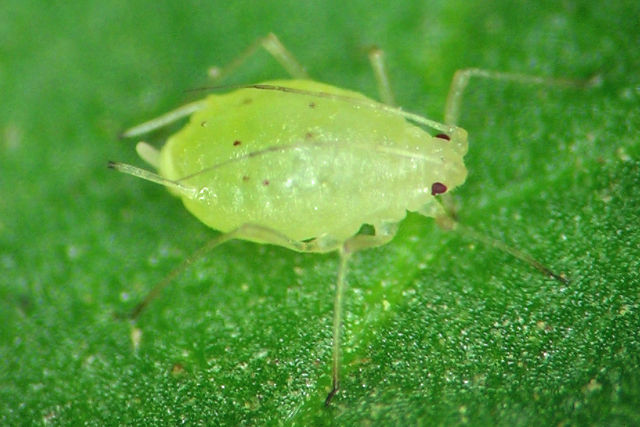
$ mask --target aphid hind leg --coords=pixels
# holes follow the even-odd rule
[[[230,63],[221,68],[216,66],[210,67],[208,73],[210,78],[214,81],[218,81],[228,76],[241,66],[261,48],[267,51],[284,68],[291,77],[299,79],[308,79],[308,75],[302,65],[297,61],[293,55],[280,41],[273,33],[269,33],[267,36],[259,38],[252,44],[240,55]]]
[[[501,81],[509,81],[521,84],[535,84],[571,88],[585,88],[597,83],[597,80],[592,79],[588,81],[543,77],[517,73],[500,72],[475,68],[457,70],[454,75],[451,83],[445,106],[444,123],[450,125],[458,124],[459,116],[464,92],[471,78],[476,77]]]
[[[382,234],[370,235],[356,235],[345,242],[340,249],[340,262],[339,266],[334,299],[334,309],[332,331],[333,338],[332,349],[332,387],[325,400],[325,406],[329,406],[331,401],[340,388],[341,342],[344,291],[346,287],[346,279],[347,265],[351,255],[355,252],[369,248],[383,245],[390,241],[395,234],[397,228],[394,224],[380,229],[376,227],[376,232]]]
[[[369,52],[369,59],[373,70],[377,85],[379,96],[383,103],[392,106],[396,105],[392,89],[390,83],[388,75],[383,51],[377,47],[372,47]]]

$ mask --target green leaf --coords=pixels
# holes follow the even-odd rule
[[[366,1],[110,2],[48,2],[5,0],[0,21],[0,351],[0,424],[381,424],[577,424],[628,425],[640,423],[640,233],[640,114],[640,7],[637,1],[529,2],[397,1],[381,7]],[[306,255],[246,242],[229,242],[185,271],[133,324],[119,319],[179,262],[214,236],[162,188],[106,170],[108,159],[138,164],[131,141],[117,139],[119,131],[204,95],[191,89],[207,85],[206,68],[230,62],[256,39],[273,30],[316,79],[375,96],[375,84],[365,54],[374,43],[385,50],[397,101],[407,110],[440,120],[449,82],[456,69],[470,67],[578,79],[600,76],[601,84],[584,91],[473,80],[465,97],[460,124],[470,132],[469,179],[452,197],[461,222],[481,233],[526,252],[571,280],[566,285],[546,277],[528,265],[463,235],[441,230],[430,220],[410,214],[391,244],[355,255],[349,272],[344,331],[342,389],[328,409],[321,405],[330,385],[331,321],[337,255]],[[262,52],[251,59],[228,83],[252,82],[284,75],[275,62]],[[159,145],[171,133],[167,130],[150,136]]]

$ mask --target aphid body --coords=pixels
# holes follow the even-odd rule
[[[188,191],[172,190],[182,198],[187,209],[208,226],[223,232],[230,232],[245,224],[253,224],[270,229],[296,242],[316,242],[298,249],[321,252],[334,250],[357,233],[363,224],[370,224],[379,232],[402,220],[408,210],[433,215],[438,211],[433,193],[456,187],[464,182],[467,173],[462,159],[467,149],[466,133],[459,128],[451,140],[433,136],[395,112],[380,108],[380,104],[357,93],[308,80],[272,81],[260,86],[272,89],[242,88],[227,94],[210,94],[184,128],[170,138],[161,150],[157,166],[160,176],[188,187]],[[274,88],[300,89],[305,93],[285,92]]]

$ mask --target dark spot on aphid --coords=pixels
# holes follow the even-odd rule
[[[239,140],[235,140],[233,143],[234,146],[238,146],[241,145],[242,142]]]
[[[245,98],[242,102],[242,104],[246,105],[252,103],[252,98]]]
[[[314,107],[315,109],[316,104],[314,102],[310,102],[308,105],[309,107],[313,109]]]
[[[313,138],[313,134],[311,132],[307,132],[305,135],[306,140],[307,139],[311,139]]]
[[[434,137],[446,140],[448,140],[449,142],[450,138],[448,135],[441,133],[439,134],[438,134]]]
[[[433,195],[441,194],[446,192],[447,191],[447,187],[442,183],[438,182],[436,182],[432,184],[431,193]]]
[[[270,184],[269,180],[265,179],[264,181],[263,179],[263,184],[264,186],[268,186]]]
[[[249,176],[244,175],[242,178],[243,182],[245,182],[249,181],[250,177],[249,179]]]
[[[207,125],[207,121],[203,121],[200,123],[201,127],[206,127]]]

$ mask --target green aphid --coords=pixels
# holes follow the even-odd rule
[[[183,201],[186,208],[202,222],[221,233],[196,255],[187,260],[154,289],[133,313],[134,317],[179,273],[199,256],[231,238],[281,246],[300,252],[339,252],[341,258],[336,287],[333,327],[332,387],[326,399],[327,405],[339,388],[341,315],[347,262],[353,252],[389,243],[408,210],[454,224],[437,197],[464,183],[467,173],[463,160],[467,150],[467,132],[455,125],[464,89],[472,76],[529,83],[572,84],[565,81],[472,69],[458,71],[454,77],[445,109],[444,124],[395,108],[380,49],[372,49],[370,56],[383,103],[358,93],[310,80],[303,69],[273,34],[257,42],[234,63],[222,70],[213,69],[216,78],[230,73],[259,47],[266,48],[294,78],[238,87],[228,93],[210,95],[127,131],[124,136],[138,136],[190,115],[189,124],[168,139],[160,151],[143,142],[137,145],[138,154],[157,170],[157,174],[122,163],[109,163],[115,169],[165,186]],[[492,245],[511,253],[558,279],[563,280],[532,258],[499,242],[488,241]],[[371,232],[359,233],[366,224]]]

